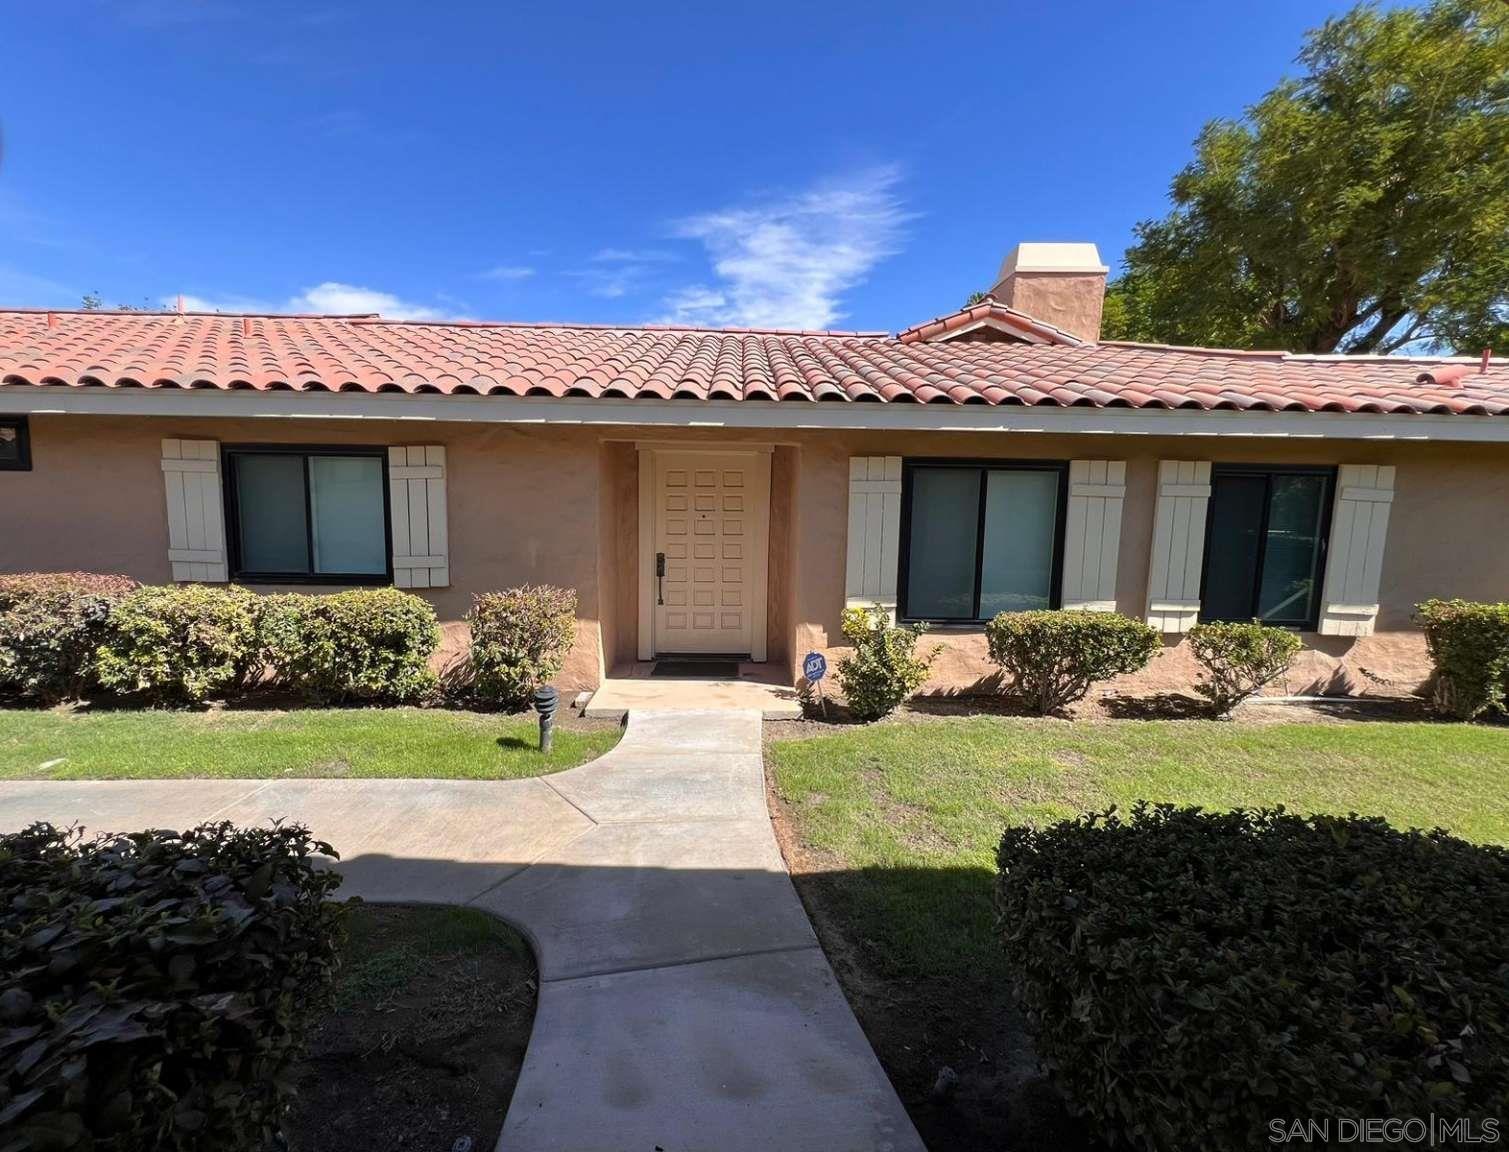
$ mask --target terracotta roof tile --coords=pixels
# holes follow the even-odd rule
[[[579,326],[397,323],[366,317],[0,311],[0,387],[39,385],[118,388],[191,388],[852,403],[865,402],[1509,415],[1509,362],[1431,358],[1320,357],[1114,343],[927,342],[924,325],[899,338],[877,333],[791,333]]]

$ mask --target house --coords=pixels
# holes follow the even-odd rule
[[[838,648],[843,606],[881,601],[906,619],[930,620],[943,649],[930,688],[965,689],[990,675],[980,622],[999,611],[1051,606],[1112,609],[1151,621],[1169,637],[1166,651],[1140,679],[1144,688],[1188,684],[1192,666],[1178,640],[1198,619],[1262,619],[1299,629],[1307,645],[1288,690],[1408,690],[1426,674],[1411,607],[1432,595],[1498,600],[1509,594],[1509,364],[1502,359],[1336,357],[1137,345],[1097,340],[1106,271],[1092,245],[1020,245],[983,302],[900,333],[717,331],[576,325],[389,322],[375,316],[256,316],[15,310],[0,312],[0,570],[83,569],[124,572],[144,581],[236,581],[259,588],[395,583],[433,601],[455,647],[472,594],[531,581],[573,586],[580,593],[580,628],[562,684],[590,688],[614,668],[672,653],[739,654],[791,674],[807,651]]]

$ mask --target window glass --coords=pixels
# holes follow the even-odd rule
[[[228,466],[234,486],[236,572],[247,576],[302,578],[319,577],[362,579],[385,576],[389,567],[384,462],[378,455],[344,455],[315,452],[283,451],[264,452],[232,449],[228,454]]]
[[[314,456],[309,459],[310,499],[315,559],[314,571],[323,574],[385,574],[387,566],[381,460],[375,457]]]
[[[912,480],[907,601],[907,612],[911,617],[925,619],[971,619],[974,615],[974,594],[981,472],[977,469],[926,468],[915,471]]]
[[[1053,561],[1059,482],[1057,471],[994,470],[987,473],[987,498],[979,614],[984,619],[1001,612],[1048,608],[1051,602]]]
[[[1325,477],[1310,475],[1275,475],[1272,480],[1267,529],[1257,616],[1269,623],[1304,623],[1313,618],[1319,593],[1320,531],[1327,483]]]
[[[26,429],[25,418],[10,418],[0,420],[0,470],[25,470],[29,464],[26,441]]]
[[[1213,620],[1249,621],[1254,617],[1253,600],[1260,546],[1260,539],[1267,484],[1265,476],[1244,474],[1217,475],[1213,477],[1208,514],[1210,521],[1201,615]]]
[[[310,571],[304,484],[304,456],[256,453],[234,457],[239,535],[239,567],[246,572],[302,574]]]
[[[1244,470],[1213,474],[1201,617],[1208,620],[1263,621],[1267,623],[1304,627],[1314,622],[1320,594],[1325,511],[1330,491],[1330,476],[1320,473],[1256,472]]]

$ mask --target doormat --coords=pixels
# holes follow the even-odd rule
[[[651,673],[651,677],[689,679],[738,680],[738,662],[731,660],[683,659],[663,659],[656,661]]]

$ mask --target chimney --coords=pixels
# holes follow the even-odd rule
[[[1109,270],[1101,262],[1096,246],[1091,243],[1022,243],[1012,250],[1002,263],[998,280],[990,294],[1000,303],[1088,341],[1099,339],[1106,278]]]

